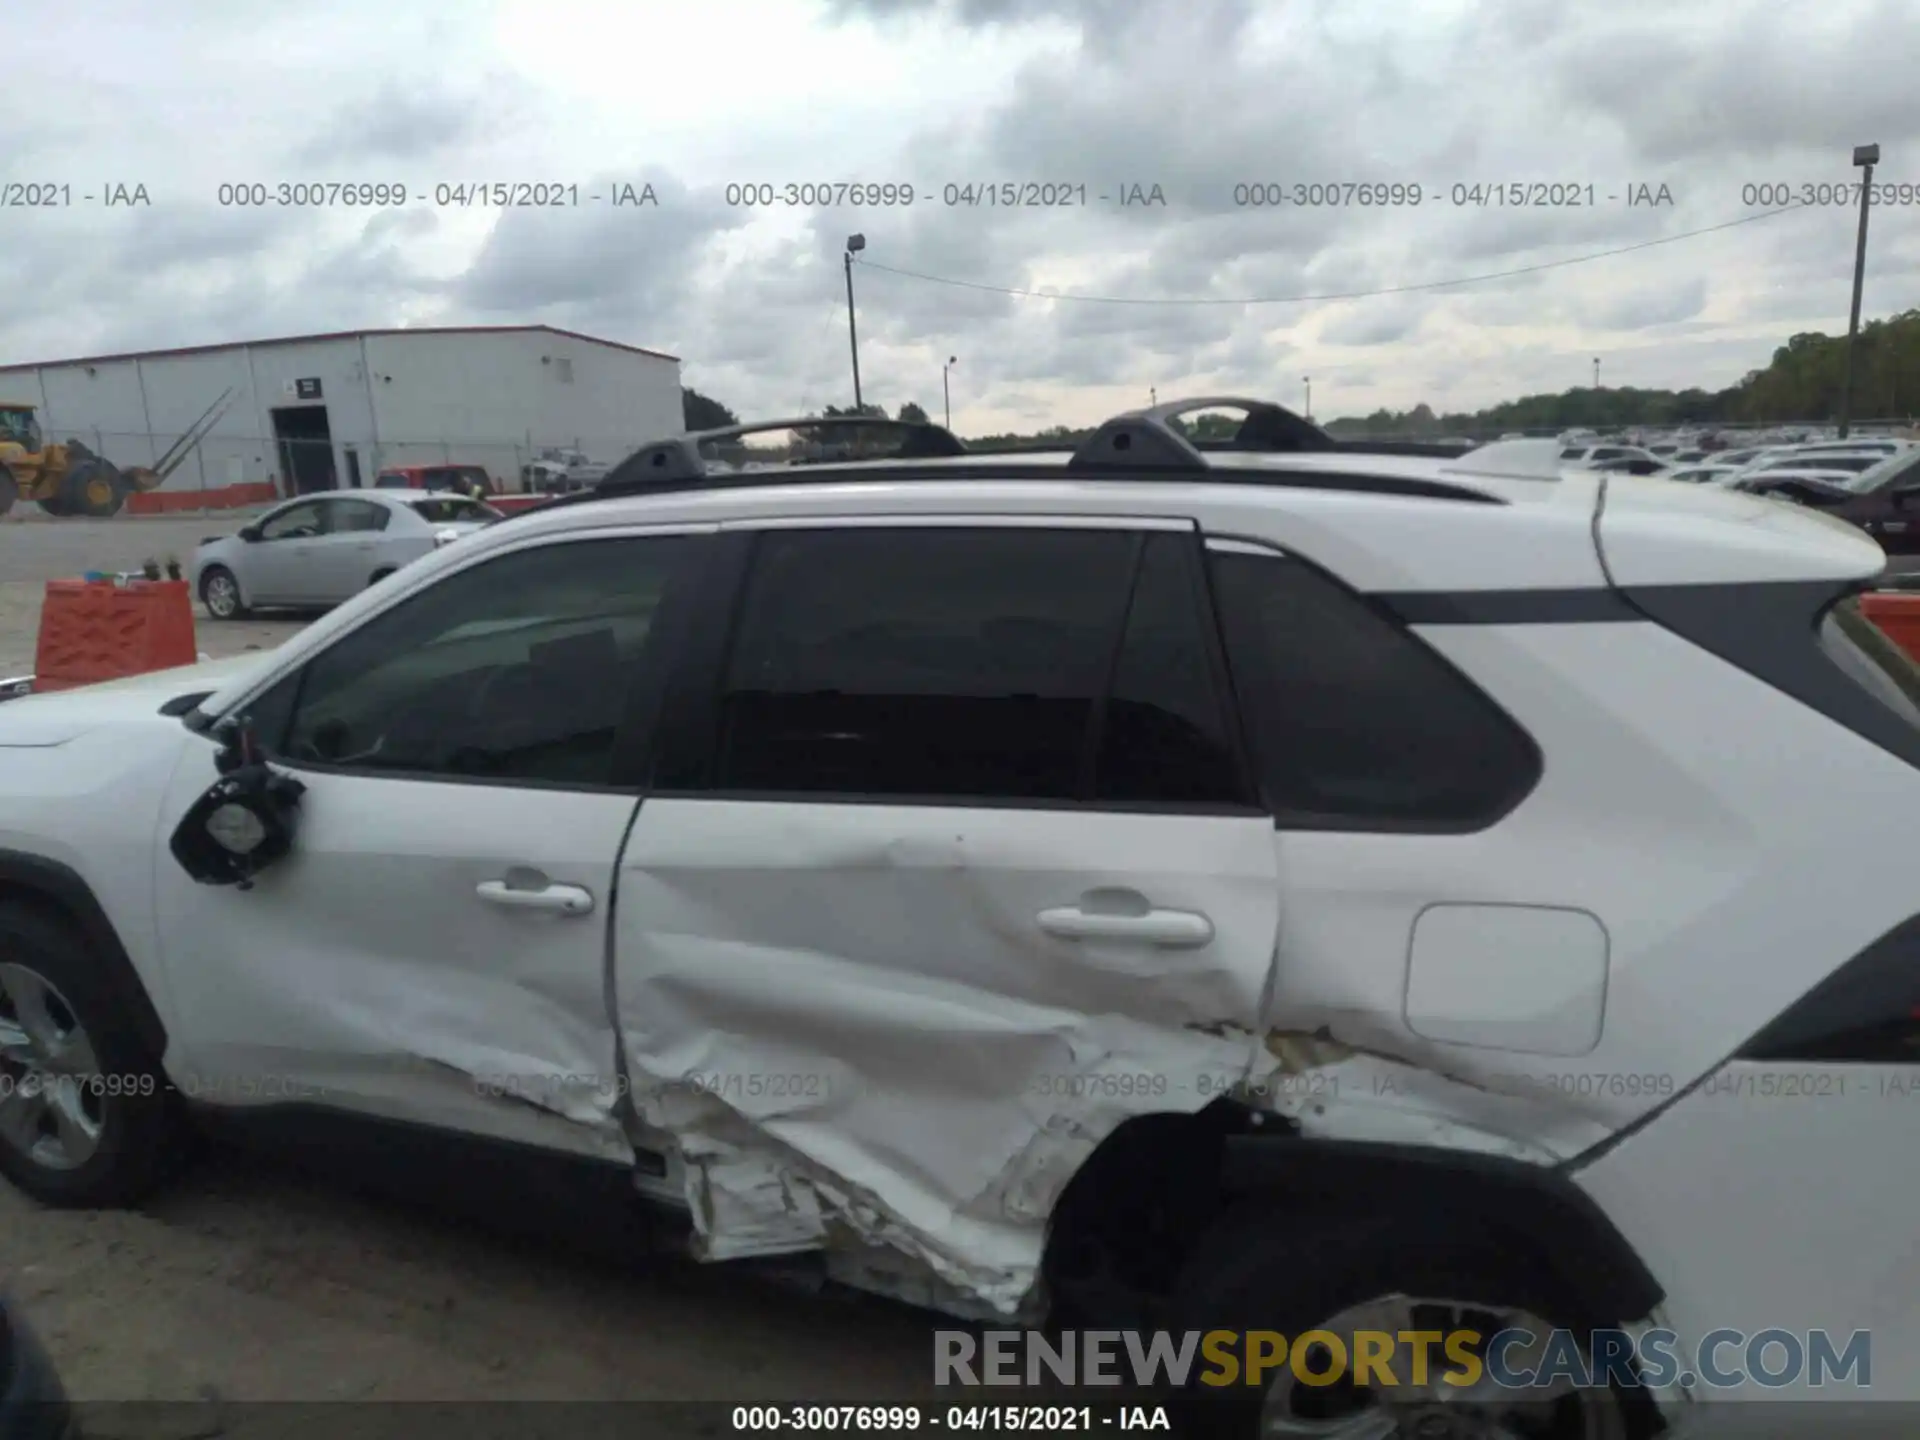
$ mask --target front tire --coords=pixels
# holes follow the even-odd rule
[[[246,619],[248,612],[243,602],[236,577],[224,566],[212,565],[203,573],[200,582],[200,598],[209,615],[216,620],[231,621]]]
[[[112,1207],[133,1204],[149,1193],[162,1176],[174,1129],[170,1090],[157,1057],[147,1052],[126,1004],[118,996],[97,953],[75,927],[36,908],[0,904],[0,1171],[20,1189],[43,1204],[66,1207]]]
[[[1614,1321],[1591,1318],[1545,1274],[1490,1241],[1447,1232],[1405,1215],[1347,1219],[1290,1216],[1257,1204],[1224,1215],[1190,1258],[1172,1305],[1173,1332],[1236,1331],[1236,1353],[1244,1363],[1248,1331],[1276,1331],[1288,1346],[1308,1331],[1328,1331],[1342,1338],[1350,1377],[1355,1332],[1476,1330],[1485,1341],[1503,1329],[1528,1329],[1544,1340],[1554,1326],[1585,1333]],[[1414,1389],[1410,1348],[1397,1347],[1388,1366],[1394,1388],[1301,1382],[1285,1367],[1269,1372],[1266,1384],[1192,1385],[1180,1398],[1190,1433],[1226,1440],[1271,1436],[1359,1437],[1426,1434],[1423,1423],[1440,1435],[1526,1435],[1548,1440],[1639,1440],[1650,1432],[1651,1403],[1642,1392],[1606,1387],[1539,1392],[1498,1388],[1485,1376],[1472,1387],[1450,1386],[1440,1379],[1451,1361],[1436,1344],[1423,1391]],[[1505,1349],[1506,1361],[1520,1370],[1540,1362],[1529,1346]],[[1315,1346],[1312,1370],[1323,1375],[1337,1355]]]

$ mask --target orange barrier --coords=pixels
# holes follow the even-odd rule
[[[46,583],[36,650],[35,691],[55,691],[198,662],[190,584],[184,581],[135,581],[123,586],[109,581],[57,580]]]
[[[1860,596],[1860,611],[1911,657],[1920,660],[1920,593],[1874,592]]]
[[[276,485],[271,482],[254,482],[212,489],[169,490],[165,489],[129,494],[125,504],[125,513],[136,515],[152,515],[243,508],[274,503],[280,498]]]

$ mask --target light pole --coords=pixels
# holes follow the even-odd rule
[[[1862,296],[1873,171],[1880,158],[1878,143],[1855,147],[1852,162],[1863,171],[1850,318],[1838,417],[1838,438],[1848,439],[1857,342]]]
[[[1303,383],[1305,387],[1305,403],[1304,418],[1311,420],[1312,416],[1311,395],[1311,381],[1310,376],[1303,376]]]
[[[950,368],[957,363],[957,357],[950,356],[943,368],[943,400],[946,428],[951,429],[951,413],[949,377]]]
[[[851,268],[854,254],[864,250],[866,244],[864,235],[856,233],[848,237],[843,258],[846,280],[850,345],[856,414],[863,412],[858,359],[853,287]]]
[[[1597,391],[1600,387],[1600,371],[1601,361],[1599,357],[1593,358],[1593,388]]]

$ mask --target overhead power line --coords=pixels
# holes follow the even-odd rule
[[[962,280],[888,266],[857,255],[855,263],[866,269],[939,285],[1009,296],[1080,303],[1168,307],[1181,306],[1234,306],[1299,304],[1364,299],[1457,287],[1539,273],[1676,243],[1754,223],[1794,211],[1830,208],[1807,204],[1794,204],[1717,224],[1605,250],[1498,271],[1434,281],[1363,290],[1300,295],[1226,298],[1214,297],[1128,297],[1045,291]]]

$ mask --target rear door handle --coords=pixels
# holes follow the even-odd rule
[[[1036,917],[1041,930],[1056,937],[1075,940],[1098,939],[1138,941],[1166,948],[1192,948],[1208,944],[1215,930],[1207,916],[1194,912],[1154,909],[1138,915],[1090,912],[1075,906],[1045,910]]]
[[[476,894],[482,901],[504,907],[539,910],[578,916],[591,913],[594,908],[594,897],[590,891],[578,886],[551,884],[539,889],[516,888],[501,880],[482,881],[476,888]]]

